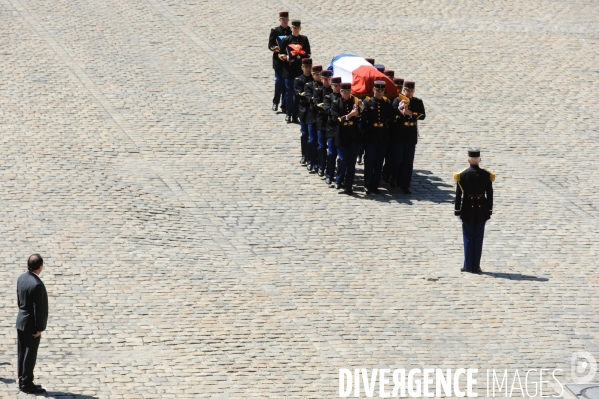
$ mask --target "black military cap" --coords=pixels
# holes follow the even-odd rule
[[[323,69],[321,65],[315,65],[317,66],[312,66],[312,73],[320,73],[322,70]]]
[[[279,18],[289,18],[289,12],[287,11],[283,11],[279,12]]]
[[[382,64],[375,64],[374,66],[379,72],[383,72],[385,70],[385,66]]]
[[[394,71],[392,70],[386,70],[383,72],[384,74],[385,75],[391,79],[395,78],[394,77]]]
[[[312,63],[312,59],[310,58],[303,58],[302,61],[302,65],[310,65],[311,67]]]
[[[328,70],[323,70],[321,73],[321,77],[324,78],[328,78],[332,77],[332,71],[327,69]]]
[[[331,80],[331,84],[341,84],[341,77],[333,77]]]
[[[340,85],[340,89],[343,90],[351,90],[351,83],[341,83]]]
[[[301,21],[299,20],[292,20],[291,22],[291,26],[296,27],[301,27]]]
[[[480,157],[480,148],[476,147],[472,147],[468,148],[468,157],[472,158],[476,158]]]
[[[400,78],[393,78],[393,81],[395,85],[399,86],[403,86],[404,82],[404,79]]]
[[[374,83],[374,89],[385,89],[385,83],[387,82],[380,80],[375,80]]]
[[[404,84],[404,88],[411,89],[415,89],[415,82],[413,81],[405,81]]]
[[[373,65],[374,65],[375,61],[375,59],[373,58],[365,58],[366,61]]]

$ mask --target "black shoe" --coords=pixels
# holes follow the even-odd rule
[[[409,188],[404,188],[406,187],[402,188],[401,189],[404,194],[410,194],[412,193]]]
[[[291,117],[290,115],[286,115],[285,120],[287,123],[291,123]]]
[[[273,103],[272,108],[272,110],[276,112],[278,109],[278,105],[275,103]]]
[[[286,107],[282,106],[280,107],[281,113],[286,113]]]
[[[325,176],[324,175],[324,172],[321,168],[318,172],[318,176],[321,177]]]
[[[293,117],[292,119],[292,123],[299,124],[300,124],[299,119],[297,117]]]
[[[362,155],[358,155],[357,162],[357,164],[361,165],[362,163]]]
[[[331,178],[327,177],[325,180],[325,184],[330,185],[331,183]]]
[[[383,181],[387,183],[389,183],[390,179],[390,175],[388,174],[383,174],[382,177]]]
[[[341,192],[339,192],[347,195],[351,195],[349,196],[353,195],[353,190],[349,189],[346,189]]]
[[[307,170],[311,172],[313,169],[313,165],[309,164],[307,166]]]
[[[305,165],[307,163],[306,158],[302,156],[300,160],[300,164]]]
[[[46,390],[39,385],[28,385],[26,386],[20,387],[20,390],[25,393],[32,394],[42,394],[46,393]]]
[[[478,268],[480,269],[477,269],[473,272],[477,274],[481,274],[483,273],[482,269]]]
[[[460,272],[464,273],[462,272],[468,272],[465,268],[461,268],[460,271]]]
[[[380,190],[379,189],[375,187],[371,187],[371,189],[370,189],[372,193],[376,194],[380,194]]]
[[[334,186],[335,189],[339,189],[343,187],[342,186],[340,183],[335,183]]]

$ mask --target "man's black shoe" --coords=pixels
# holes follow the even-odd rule
[[[339,192],[347,195],[353,195],[353,190],[349,189],[346,189],[341,192]]]
[[[330,185],[331,183],[331,178],[327,177],[325,180],[325,184]]]
[[[343,186],[339,183],[335,183],[334,186],[335,189],[339,189]]]
[[[292,123],[299,124],[300,124],[299,119],[297,117],[293,117],[292,119]]]
[[[307,163],[306,158],[302,156],[300,160],[300,164],[305,165]]]
[[[462,272],[468,272],[465,268],[461,268],[460,271],[460,272],[464,273]]]
[[[410,194],[412,193],[409,188],[404,188],[406,187],[402,188],[401,189],[404,194]]]
[[[287,123],[291,123],[291,117],[290,115],[286,115],[285,120]]]
[[[318,172],[318,176],[321,177],[325,176],[324,175],[324,172],[321,168]]]
[[[46,390],[39,385],[35,385],[31,384],[33,385],[29,385],[21,387],[20,386],[20,390],[25,393],[32,394],[41,394],[46,393]]]
[[[481,274],[483,273],[482,269],[478,268],[480,269],[478,269],[473,272],[477,274]]]
[[[278,105],[275,103],[273,103],[272,108],[272,110],[276,112],[278,109]]]
[[[313,169],[313,165],[309,164],[307,166],[307,170],[310,171],[314,170]]]
[[[358,155],[357,161],[358,162],[356,163],[361,165],[362,163],[362,155]]]
[[[286,107],[285,107],[281,105],[280,109],[282,113],[286,113]]]
[[[380,194],[380,190],[378,188],[374,187],[373,187],[370,189],[372,193],[376,194]]]

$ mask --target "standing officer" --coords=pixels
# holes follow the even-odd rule
[[[341,77],[333,77],[331,80],[331,86],[332,92],[329,94],[324,96],[323,107],[327,116],[326,132],[327,146],[327,156],[325,178],[325,184],[330,185],[335,176],[335,171],[337,160],[337,148],[335,144],[336,126],[330,114],[331,105],[336,99],[340,98],[340,91]]]
[[[384,167],[383,166],[382,178],[386,183],[390,183],[390,177],[394,162],[394,156],[393,158],[394,151],[395,141],[397,134],[399,117],[397,115],[391,122],[389,128],[389,142],[385,156]],[[398,90],[398,93],[402,93],[403,89],[404,79],[400,78],[393,78],[393,82]],[[396,104],[392,107],[395,111],[399,103],[399,99]],[[395,181],[390,185],[395,188]]]
[[[398,148],[397,152],[393,154],[397,166],[392,173],[391,180],[392,183],[396,181],[402,191],[406,194],[411,194],[410,187],[413,170],[413,166],[416,146],[418,138],[418,128],[417,121],[425,119],[425,109],[422,100],[413,96],[415,91],[415,82],[411,81],[404,81],[404,95],[411,100],[408,106],[397,98],[394,103],[401,114],[398,120],[400,132],[399,137],[399,141],[401,144]]]
[[[337,98],[331,105],[330,112],[332,120],[336,127],[335,143],[338,151],[338,159],[337,174],[335,188],[338,189],[344,187],[343,194],[353,195],[353,183],[355,175],[355,168],[357,157],[358,147],[361,143],[361,134],[358,125],[360,121],[360,111],[364,109],[364,104],[357,98],[351,94],[351,83],[341,83],[340,88],[341,98]]]
[[[312,58],[304,58],[301,63],[302,63],[301,67],[303,74],[294,79],[294,92],[299,101],[298,110],[298,120],[300,124],[301,142],[301,152],[302,156],[300,162],[302,165],[307,163],[308,157],[308,125],[306,124],[307,108],[309,104],[305,96],[304,90],[306,83],[307,83],[313,80],[311,73],[312,63]]]
[[[294,94],[294,79],[301,75],[301,60],[304,58],[310,58],[311,50],[308,38],[304,35],[300,35],[301,29],[301,21],[297,20],[291,20],[291,34],[282,40],[279,58],[283,61],[283,71],[282,75],[285,80],[285,86],[287,94],[286,119],[287,123],[298,123],[298,102],[297,98]]]
[[[317,122],[315,105],[313,98],[317,90],[321,88],[322,84],[320,74],[322,70],[322,66],[318,65],[312,67],[312,81],[306,83],[304,88],[305,98],[308,102],[307,104],[306,123],[308,127],[308,158],[307,169],[310,173],[314,173],[318,172],[317,146],[318,136],[316,122]]]
[[[362,115],[362,126],[364,130],[364,146],[365,150],[364,169],[364,186],[367,194],[372,193],[378,194],[384,158],[388,144],[389,128],[389,124],[395,117],[392,106],[384,95],[386,82],[381,80],[376,80],[374,83],[374,97],[368,98],[364,101],[364,111]]]
[[[457,183],[456,191],[455,214],[462,222],[464,249],[464,265],[461,272],[482,273],[480,262],[482,252],[485,222],[492,216],[493,200],[493,191],[492,184],[495,179],[495,174],[479,167],[480,161],[480,148],[468,148],[468,160],[470,167],[460,172],[454,173],[454,179]]]
[[[273,67],[275,75],[275,86],[272,109],[273,111],[277,111],[279,102],[281,102],[281,109],[285,112],[287,94],[285,90],[284,80],[282,75],[283,67],[283,61],[278,56],[279,52],[279,48],[277,40],[278,36],[286,36],[291,35],[291,30],[288,25],[289,21],[289,13],[286,11],[281,11],[279,15],[280,26],[271,29],[268,43],[268,47],[273,53]]]
[[[19,387],[22,392],[35,394],[47,392],[41,386],[33,384],[34,376],[33,372],[35,365],[42,332],[46,329],[48,314],[48,299],[45,287],[39,276],[43,268],[43,258],[38,254],[32,254],[28,260],[28,271],[20,276],[17,281],[18,314],[16,324],[18,339],[18,377]]]
[[[324,70],[319,74],[322,82],[322,87],[317,89],[313,97],[313,101],[316,112],[317,145],[317,156],[318,162],[317,167],[319,176],[324,177],[327,164],[327,134],[328,112],[325,110],[324,105],[325,98],[333,92],[331,85],[332,71],[330,70]]]

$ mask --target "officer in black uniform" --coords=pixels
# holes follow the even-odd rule
[[[340,91],[341,77],[333,77],[331,80],[331,86],[332,92],[329,94],[324,96],[323,107],[327,116],[326,132],[327,146],[327,156],[325,178],[325,184],[330,185],[335,177],[335,172],[337,161],[337,156],[338,152],[335,144],[336,126],[335,122],[332,120],[330,112],[331,104],[340,97]]]
[[[398,120],[399,135],[398,140],[400,144],[393,153],[394,162],[396,166],[392,172],[391,181],[391,186],[395,182],[405,194],[411,194],[410,188],[413,170],[413,166],[416,146],[418,138],[418,120],[425,120],[425,108],[422,100],[413,96],[415,89],[415,82],[411,81],[404,81],[404,95],[411,100],[408,106],[398,98],[393,103],[394,108],[398,109],[400,113]]]
[[[301,67],[303,74],[294,79],[294,93],[298,99],[298,121],[300,125],[301,141],[301,157],[300,162],[303,166],[307,163],[308,157],[308,125],[306,124],[307,108],[309,104],[305,96],[304,88],[306,83],[310,82],[313,78],[311,73],[312,63],[312,58],[305,58],[301,60],[302,65]]]
[[[362,114],[362,127],[364,131],[364,146],[365,150],[364,169],[364,186],[367,194],[372,193],[378,194],[384,158],[388,144],[389,132],[389,125],[394,119],[395,113],[387,97],[384,96],[386,82],[381,80],[376,80],[374,83],[374,94],[373,98],[367,97],[364,103],[364,110]]]
[[[317,65],[312,67],[312,81],[306,83],[304,88],[305,98],[308,102],[306,116],[306,122],[308,129],[308,155],[307,170],[311,173],[318,173],[317,147],[318,137],[316,122],[317,122],[316,118],[317,112],[315,109],[315,105],[313,98],[317,90],[321,88],[322,84],[320,74],[322,71],[322,65]]]
[[[335,189],[344,188],[343,194],[353,195],[353,183],[355,175],[355,167],[357,159],[358,146],[362,143],[361,134],[358,125],[361,119],[360,113],[364,108],[364,104],[356,97],[351,94],[351,83],[341,83],[340,88],[341,97],[332,102],[330,110],[332,121],[336,126],[335,142],[338,152],[338,158],[337,173]]]
[[[279,48],[277,38],[280,36],[286,36],[291,35],[291,30],[288,25],[289,21],[289,13],[286,11],[280,11],[279,16],[280,26],[271,29],[268,43],[268,47],[273,53],[273,67],[275,74],[275,86],[272,109],[273,111],[277,111],[279,102],[281,102],[281,109],[284,113],[285,111],[287,95],[285,88],[284,80],[282,75],[283,69],[283,61],[279,59],[278,55],[279,53]]]
[[[464,249],[464,263],[462,272],[481,273],[480,262],[482,252],[485,222],[492,216],[493,202],[493,191],[492,184],[495,179],[495,174],[484,169],[480,168],[480,148],[468,148],[468,154],[470,167],[454,174],[454,179],[457,183],[456,191],[455,214],[462,222]]]
[[[297,98],[294,94],[294,79],[302,74],[301,65],[302,58],[310,58],[311,50],[308,38],[304,35],[300,35],[301,29],[301,21],[297,20],[291,20],[291,34],[282,40],[279,57],[283,61],[283,76],[285,80],[285,85],[287,93],[286,120],[289,123],[298,123],[298,108],[299,102]]]
[[[314,108],[316,111],[316,126],[318,139],[317,144],[317,155],[318,163],[317,167],[319,176],[324,177],[327,166],[327,134],[328,112],[325,110],[324,105],[325,97],[330,95],[333,91],[331,86],[332,70],[323,70],[320,74],[322,83],[322,87],[317,89],[313,97]]]
[[[399,118],[395,118],[390,122],[389,133],[389,142],[385,156],[384,166],[383,167],[382,178],[386,183],[390,183],[390,177],[394,162],[393,156],[394,152],[395,140],[397,137],[398,126],[397,126]],[[402,93],[403,89],[404,79],[400,78],[393,78],[393,82],[398,90],[398,93]],[[395,182],[391,185],[395,188]],[[393,109],[397,109],[397,105]],[[393,104],[393,101],[390,102]]]

